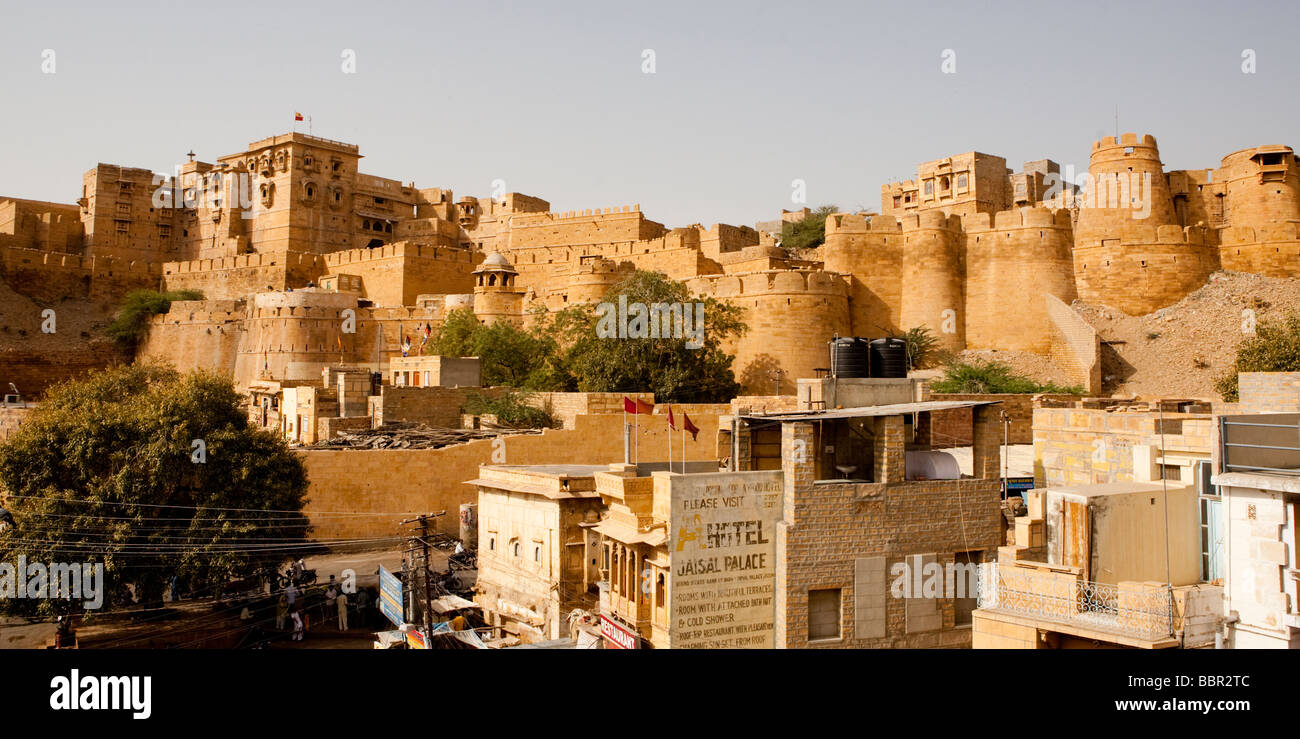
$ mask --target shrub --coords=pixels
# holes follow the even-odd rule
[[[1062,386],[1051,383],[1041,383],[1017,373],[1007,364],[994,361],[981,361],[967,362],[957,361],[946,366],[944,378],[931,384],[932,392],[947,394],[1004,394],[1056,393],[1080,395],[1085,391],[1079,386]]]
[[[1233,368],[1215,382],[1215,387],[1225,401],[1235,402],[1239,401],[1238,372],[1300,372],[1300,316],[1293,312],[1280,320],[1262,321],[1257,326],[1255,335],[1244,340],[1238,346]]]
[[[782,225],[781,246],[788,251],[797,251],[803,249],[814,248],[825,242],[825,224],[827,216],[840,211],[836,205],[823,205],[814,210],[803,219],[794,223],[787,222]]]
[[[203,300],[203,293],[193,290],[182,290],[161,292],[152,290],[136,290],[127,295],[116,318],[106,329],[107,334],[119,345],[132,350],[148,333],[149,321],[152,316],[166,313],[173,301],[184,300]]]
[[[907,343],[908,369],[921,369],[931,366],[942,356],[938,346],[938,338],[931,333],[928,327],[921,326],[912,328],[901,334],[890,338],[901,338]]]
[[[549,407],[538,407],[530,404],[528,394],[512,390],[508,390],[499,396],[493,397],[480,393],[472,393],[466,398],[465,408],[467,412],[476,415],[491,415],[495,417],[498,425],[513,428],[554,428],[558,425]]]

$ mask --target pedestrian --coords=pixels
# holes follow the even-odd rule
[[[283,594],[277,599],[276,618],[276,629],[280,631],[284,630],[289,607],[289,603],[287,597]]]
[[[347,595],[343,593],[339,593],[336,599],[338,618],[339,622],[338,629],[341,631],[348,631],[348,600]]]
[[[370,599],[369,590],[366,588],[361,588],[357,594],[357,599],[356,608],[360,621],[360,626],[367,629],[370,620],[367,608]]]
[[[296,586],[291,582],[284,592],[289,609],[294,609],[295,604],[299,596],[299,592]]]
[[[296,610],[292,612],[293,632],[292,640],[297,641],[301,641],[303,638],[303,634],[305,627],[300,611]]]
[[[340,594],[334,582],[334,577],[331,576],[330,584],[325,592],[325,598],[323,618],[322,624],[327,623],[328,618],[332,617],[336,607],[336,600]]]

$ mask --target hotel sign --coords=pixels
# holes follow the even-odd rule
[[[637,634],[615,621],[602,614],[600,617],[601,633],[606,641],[606,648],[619,649],[639,649],[640,638]]]
[[[671,485],[670,560],[671,564],[670,611],[671,648],[772,648],[774,644],[775,537],[777,523],[782,517],[782,474],[779,470],[674,476],[666,479]]]

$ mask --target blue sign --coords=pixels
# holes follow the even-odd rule
[[[379,607],[382,613],[391,621],[399,627],[405,623],[403,616],[403,590],[401,581],[381,565],[379,569],[380,591]]]
[[[1005,478],[1006,482],[1006,487],[1008,492],[1017,492],[1031,490],[1035,488],[1034,477],[1029,476],[1025,477],[1009,477]]]

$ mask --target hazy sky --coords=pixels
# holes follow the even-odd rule
[[[918,162],[974,149],[1006,157],[1010,166],[1045,157],[1085,169],[1091,140],[1113,133],[1116,104],[1121,130],[1155,134],[1167,168],[1208,168],[1233,150],[1272,142],[1298,146],[1296,2],[920,3],[556,2],[208,2],[2,2],[0,21],[0,194],[71,203],[80,193],[80,174],[101,161],[169,172],[191,148],[205,161],[242,150],[249,142],[294,129],[293,112],[312,115],[314,134],[360,145],[364,172],[488,197],[493,179],[566,210],[639,203],[650,218],[672,226],[721,222],[753,225],[791,207],[791,180],[806,180],[808,204],[878,208],[881,183],[913,176]],[[1256,73],[1242,73],[1243,50],[1254,49]],[[655,74],[642,73],[644,49],[655,50]],[[955,51],[956,73],[941,72],[945,49]],[[341,71],[345,49],[355,51],[356,73]],[[55,51],[53,75],[41,71],[46,49]]]

